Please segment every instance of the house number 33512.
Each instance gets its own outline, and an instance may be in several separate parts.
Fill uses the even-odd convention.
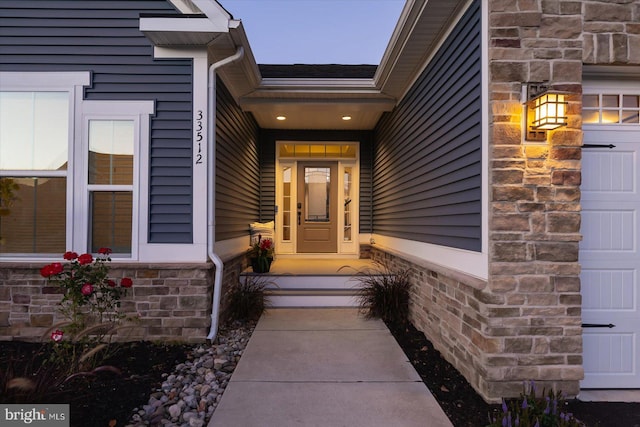
[[[203,162],[202,145],[204,141],[203,132],[203,114],[202,110],[198,110],[196,114],[195,121],[195,129],[196,133],[195,142],[196,143],[195,164],[202,164]]]

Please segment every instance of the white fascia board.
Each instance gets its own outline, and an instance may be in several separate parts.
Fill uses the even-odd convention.
[[[191,0],[169,0],[177,10],[184,14],[200,14],[203,12],[195,6]]]
[[[207,17],[216,27],[223,26],[229,29],[229,22],[232,17],[223,7],[214,0],[191,0],[192,3],[207,16]]]
[[[290,89],[295,87],[300,88],[308,88],[325,90],[329,88],[377,89],[373,79],[353,79],[319,78],[315,79],[307,78],[262,78],[260,89]]]
[[[162,33],[173,32],[196,33],[223,33],[228,32],[228,21],[213,20],[206,18],[186,18],[164,17],[144,17],[140,19],[140,32],[158,32]]]
[[[164,58],[168,59],[179,58],[190,58],[194,59],[199,58],[207,59],[207,52],[205,48],[199,47],[179,47],[181,48],[164,47],[154,46],[154,58]]]

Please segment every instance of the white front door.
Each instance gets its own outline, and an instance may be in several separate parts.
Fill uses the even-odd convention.
[[[640,388],[640,168],[640,125],[626,123],[621,119],[619,124],[609,124],[602,119],[603,109],[601,105],[585,112],[585,117],[600,109],[601,121],[590,126],[588,120],[584,127],[584,144],[582,162],[582,217],[581,230],[583,237],[580,247],[583,336],[583,361],[585,377],[581,384],[581,388]],[[600,103],[607,101],[600,97]]]

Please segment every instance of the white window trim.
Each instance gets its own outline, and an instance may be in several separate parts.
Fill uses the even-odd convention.
[[[69,144],[68,149],[69,157],[73,155],[78,136],[75,124],[80,111],[83,95],[83,87],[88,86],[91,82],[90,72],[0,72],[0,91],[64,92],[69,92],[69,124],[68,134]],[[73,162],[69,161],[67,171],[38,172],[38,176],[58,176],[67,178],[66,187],[68,195],[73,194],[74,189],[73,174]],[[73,207],[73,197],[67,196],[66,203],[67,216],[66,221],[66,248],[72,247],[74,229],[72,219]],[[24,256],[2,257],[2,261],[35,261],[42,260],[46,262],[60,257],[42,254],[24,254]],[[28,171],[9,171],[0,173],[3,176],[29,176]]]
[[[84,87],[91,84],[91,73],[87,71],[81,72],[0,72],[0,91],[69,92],[69,98],[69,154],[68,169],[64,171],[46,171],[39,175],[67,177],[66,224],[66,249],[84,252],[88,251],[88,188],[86,172],[88,155],[88,120],[96,118],[115,120],[134,120],[136,125],[134,156],[134,163],[132,243],[132,255],[123,260],[136,260],[139,256],[139,242],[147,242],[148,220],[148,187],[149,167],[148,163],[150,134],[150,115],[155,113],[155,101],[117,101],[83,100]],[[2,261],[50,262],[60,259],[60,255],[38,254],[24,254],[24,256],[1,257]],[[24,171],[0,171],[0,176],[31,176],[34,172]]]
[[[90,187],[96,187],[88,185],[89,122],[93,120],[125,120],[134,122],[134,160],[133,181],[131,186],[120,186],[124,190],[132,192],[133,201],[132,212],[132,221],[131,252],[130,257],[113,253],[112,258],[137,260],[139,256],[139,242],[146,241],[148,222],[148,191],[143,195],[142,189],[148,189],[148,162],[143,160],[148,158],[150,116],[155,110],[155,101],[84,101],[82,105],[81,148],[74,153],[74,162],[76,166],[74,180],[79,184],[75,187],[81,190],[76,200],[79,208],[74,210],[75,215],[74,248],[78,248],[82,251],[87,251],[89,242],[89,203]],[[146,155],[142,154],[142,147],[146,147]],[[117,190],[119,186],[108,186],[113,190]]]

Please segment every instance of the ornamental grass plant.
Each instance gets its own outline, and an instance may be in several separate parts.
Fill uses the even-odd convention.
[[[376,263],[375,268],[365,268],[357,271],[353,278],[358,282],[357,289],[357,295],[360,311],[368,318],[379,318],[386,322],[402,326],[408,322],[411,283],[409,279],[409,271],[404,269],[391,269],[387,264]]]
[[[230,287],[226,295],[225,314],[225,319],[227,322],[240,321],[249,321],[258,320],[270,303],[268,297],[265,292],[266,288],[273,283],[264,276],[248,275],[243,277]]]

